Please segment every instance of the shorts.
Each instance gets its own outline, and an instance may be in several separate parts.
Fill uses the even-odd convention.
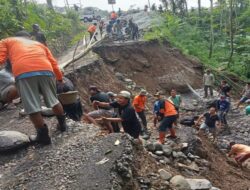
[[[210,127],[204,123],[202,123],[200,127],[200,129],[207,131],[205,130],[207,130],[211,133],[215,133],[216,132],[216,128],[214,127]]]
[[[95,119],[97,118],[106,117],[113,117],[114,113],[113,110],[112,110],[98,109],[100,110],[96,110],[88,113],[88,117],[89,116]]]
[[[0,92],[0,101],[4,103],[6,102],[8,95],[8,94],[11,89],[12,88],[16,86],[13,85],[11,85],[7,87]]]
[[[138,125],[134,125],[133,127],[129,126],[131,127],[123,127],[125,133],[127,133],[132,137],[135,139],[138,139],[141,131],[141,125],[140,124],[136,124]]]
[[[246,102],[249,98],[243,96],[240,100],[240,103],[242,103]]]
[[[174,116],[170,116],[164,117],[160,124],[159,129],[160,132],[164,132],[168,129],[167,128],[171,129],[172,128],[174,123],[175,123],[177,119],[177,115],[172,115]]]
[[[33,77],[25,78],[17,80],[17,88],[20,96],[22,100],[22,104],[26,113],[29,114],[40,112],[41,112],[41,101],[40,94],[43,97],[45,104],[48,108],[52,108],[59,103],[56,92],[56,82],[54,77],[46,76],[35,76]]]

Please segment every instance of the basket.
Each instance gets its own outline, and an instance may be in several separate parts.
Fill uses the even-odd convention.
[[[58,94],[58,98],[62,105],[67,105],[72,104],[76,102],[78,98],[78,91],[69,91],[69,92]]]

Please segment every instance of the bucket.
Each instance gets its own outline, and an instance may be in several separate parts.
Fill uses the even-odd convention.
[[[58,98],[62,105],[67,105],[75,103],[78,98],[78,91],[69,91],[69,92],[58,94]]]

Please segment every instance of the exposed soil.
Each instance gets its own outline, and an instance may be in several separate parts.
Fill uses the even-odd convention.
[[[183,93],[189,91],[186,84],[189,83],[193,88],[197,88],[201,87],[202,77],[202,65],[196,61],[189,59],[176,49],[170,46],[169,42],[158,43],[160,42],[140,42],[136,43],[132,42],[128,42],[124,44],[106,44],[98,46],[93,50],[96,52],[103,58],[106,63],[110,63],[114,67],[116,72],[120,72],[126,74],[130,78],[134,80],[137,84],[145,88],[149,91],[154,92],[158,89],[163,89],[168,91],[172,88],[176,88],[178,91]]]

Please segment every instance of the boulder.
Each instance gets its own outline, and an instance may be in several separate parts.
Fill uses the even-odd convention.
[[[165,146],[162,147],[164,155],[168,157],[171,156],[172,152],[172,148],[168,146],[163,145]]]
[[[182,176],[181,175],[177,175],[173,177],[170,181],[170,183],[174,186],[176,190],[191,190],[191,188],[189,184],[186,179]]]
[[[155,145],[155,143],[147,143],[146,146],[145,146],[148,151],[153,152],[156,150]]]
[[[164,154],[163,151],[156,151],[155,154],[159,156],[162,156]]]
[[[170,180],[172,178],[172,174],[167,171],[163,169],[159,169],[158,171],[160,175],[160,177],[164,180]]]
[[[192,190],[209,190],[213,187],[212,186],[211,182],[206,179],[186,179],[190,186]]]
[[[0,134],[0,152],[9,151],[17,149],[23,147],[23,146],[28,144],[30,141],[28,136],[20,132],[14,131],[1,131]]]

